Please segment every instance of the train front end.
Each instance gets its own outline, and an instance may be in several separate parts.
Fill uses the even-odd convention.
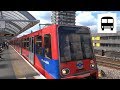
[[[91,36],[89,28],[84,26],[72,26],[74,27],[66,26],[59,26],[58,29],[58,40],[59,56],[59,62],[60,78],[63,79],[72,79],[79,78],[77,79],[84,78],[94,78],[96,79],[98,75],[98,71],[96,61],[93,50],[93,48],[91,40]]]

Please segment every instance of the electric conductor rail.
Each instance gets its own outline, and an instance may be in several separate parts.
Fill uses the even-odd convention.
[[[118,58],[114,58],[105,56],[97,56],[96,54],[96,61],[105,61],[110,63],[119,64],[120,66],[120,60]]]

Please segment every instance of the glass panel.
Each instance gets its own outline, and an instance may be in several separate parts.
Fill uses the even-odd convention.
[[[51,45],[51,35],[50,34],[46,34],[44,37],[44,43],[45,53],[44,53],[46,58],[52,59],[50,58],[52,58]]]
[[[83,58],[92,58],[93,52],[92,54],[92,49],[91,44],[92,46],[91,42],[90,38],[91,39],[89,34],[83,34],[81,35],[82,37],[82,41],[81,39],[82,45],[82,47],[85,47],[83,49],[85,57]]]
[[[34,52],[34,37],[32,37],[32,42],[31,51]]]
[[[60,38],[59,36],[60,42],[61,40],[60,45],[60,49],[61,61],[65,61],[63,60],[67,61],[70,61],[71,59],[70,50],[69,39],[68,35],[62,34]]]
[[[26,41],[26,49],[29,49],[29,38],[27,38]]]
[[[69,35],[70,45],[71,55],[71,59],[76,60],[83,59],[82,51],[81,46],[81,42],[80,35],[78,34],[71,34]]]
[[[60,58],[61,62],[72,61],[76,61],[89,58],[93,58],[93,54],[92,47],[91,37],[89,31],[80,29],[78,28],[72,28],[74,27],[70,28],[69,26],[68,30],[66,27],[65,29],[61,28],[58,30],[59,36],[59,44],[60,54]]]
[[[37,36],[36,39],[36,54],[38,54],[42,55],[42,36]]]

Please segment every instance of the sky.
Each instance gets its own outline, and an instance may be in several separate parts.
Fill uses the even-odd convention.
[[[86,26],[90,27],[91,31],[96,31],[97,29],[97,22],[98,14],[101,14],[106,13],[104,14],[116,13],[117,15],[117,30],[120,30],[120,11],[76,11],[76,25],[82,26]],[[51,23],[51,16],[52,12],[50,11],[28,11],[30,14],[38,20],[40,20],[40,23],[43,24]],[[20,34],[20,36],[30,33],[32,29],[33,32],[39,30],[39,24],[38,24],[36,25],[31,28]]]

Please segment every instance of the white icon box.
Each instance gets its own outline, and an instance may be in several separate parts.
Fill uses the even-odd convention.
[[[97,24],[98,29],[98,33],[116,33],[117,32],[116,28],[117,28],[116,13],[110,13],[108,14],[98,14],[98,26]]]

